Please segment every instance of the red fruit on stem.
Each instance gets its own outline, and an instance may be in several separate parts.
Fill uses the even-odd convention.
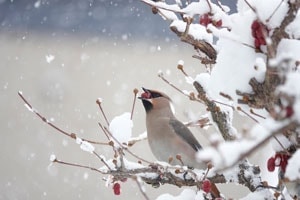
[[[262,31],[262,29],[260,28],[258,29],[256,29],[255,32],[255,37],[258,38],[264,38]]]
[[[204,26],[206,26],[210,23],[212,22],[212,21],[208,13],[205,14],[200,17],[200,19],[199,23]]]
[[[259,20],[254,20],[251,26],[252,31],[253,29],[257,29],[260,25],[261,24],[257,21]]]
[[[266,42],[264,38],[258,38],[260,45],[266,45]]]
[[[121,188],[119,183],[114,183],[113,188],[114,194],[116,195],[120,195],[121,191],[120,190]]]
[[[206,181],[205,179],[202,183],[202,190],[207,193],[209,193],[211,190],[211,182],[210,181],[206,179]]]
[[[221,27],[222,25],[222,20],[221,19],[217,21],[213,24],[217,27]]]
[[[276,158],[272,157],[268,159],[267,163],[267,167],[268,171],[273,172],[275,169],[275,159]]]
[[[260,49],[260,43],[259,39],[255,38],[254,44],[255,42],[255,47],[256,49]]]
[[[294,113],[293,107],[291,106],[287,106],[285,110],[286,110],[286,116],[287,118],[291,117]]]

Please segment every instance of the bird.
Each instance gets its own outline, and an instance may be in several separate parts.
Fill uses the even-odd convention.
[[[148,141],[150,148],[156,159],[160,161],[171,162],[170,164],[179,165],[185,165],[192,168],[206,169],[209,163],[201,162],[196,161],[196,153],[203,148],[198,141],[194,136],[190,130],[180,121],[176,118],[172,109],[172,102],[171,98],[164,93],[159,91],[150,89],[142,88],[144,92],[143,92],[139,98],[141,100],[146,112],[146,125]],[[220,197],[220,193],[218,189],[214,183],[212,183],[212,190],[211,192],[214,197]]]
[[[172,160],[171,164],[178,165],[186,165],[190,167],[195,167],[203,169],[207,167],[207,163],[200,163],[196,161],[196,153],[203,148],[188,128],[180,121],[175,117],[172,108],[172,100],[165,94],[159,91],[142,88],[144,92],[141,95],[140,99],[141,99],[146,112],[146,125],[148,140],[149,145],[151,150],[154,155],[158,160],[168,162]],[[177,156],[180,155],[180,160],[176,159]]]

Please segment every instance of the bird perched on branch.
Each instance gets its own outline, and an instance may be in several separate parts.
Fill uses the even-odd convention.
[[[144,92],[143,92],[139,98],[141,99],[146,112],[146,125],[148,138],[148,142],[151,150],[155,157],[160,161],[170,162],[172,164],[176,164],[203,169],[207,169],[207,163],[201,163],[197,162],[195,156],[198,150],[202,149],[202,147],[194,136],[191,132],[183,123],[176,119],[172,110],[171,99],[165,94],[159,91],[142,88]],[[220,196],[219,191],[216,191],[214,196]]]

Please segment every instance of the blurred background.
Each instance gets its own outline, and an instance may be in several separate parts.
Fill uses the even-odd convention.
[[[137,0],[115,0],[111,1],[99,0],[82,1],[78,0],[40,0],[26,1],[0,0],[0,78],[0,122],[2,130],[0,143],[1,159],[0,199],[122,199],[143,199],[134,181],[129,180],[121,185],[122,191],[120,196],[115,196],[111,187],[106,188],[103,176],[89,170],[54,164],[49,159],[51,154],[55,154],[57,158],[65,161],[97,167],[101,167],[102,163],[94,156],[82,151],[76,143],[45,124],[25,107],[17,94],[19,90],[38,111],[62,129],[79,134],[77,136],[105,142],[105,137],[99,128],[98,122],[105,123],[95,102],[100,96],[103,100],[103,108],[109,119],[126,112],[130,112],[133,99],[133,89],[143,87],[161,90],[173,97],[178,118],[183,121],[188,121],[191,115],[198,116],[205,113],[203,105],[191,102],[157,77],[158,71],[162,71],[166,78],[183,90],[192,91],[193,87],[186,83],[184,76],[177,69],[178,60],[184,60],[186,72],[192,76],[206,70],[197,60],[193,59],[193,48],[181,42],[168,28],[170,23],[151,13],[151,8]],[[137,136],[145,131],[145,114],[141,103],[137,101],[133,120],[134,124],[133,135]],[[151,162],[155,160],[150,151],[146,140],[133,145],[132,151]],[[181,190],[172,186],[163,186],[157,189],[145,186],[150,199],[155,199],[159,194],[168,192],[176,196]],[[96,151],[108,158],[112,156],[111,148],[103,146],[96,146]],[[208,132],[192,129],[196,137],[208,137]],[[235,0],[228,0],[223,2],[235,9]]]

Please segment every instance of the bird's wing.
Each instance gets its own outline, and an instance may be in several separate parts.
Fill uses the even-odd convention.
[[[174,130],[174,132],[184,140],[196,151],[199,151],[197,150],[202,149],[202,147],[194,136],[188,128],[181,122],[175,118],[171,118],[169,122],[169,123]]]

